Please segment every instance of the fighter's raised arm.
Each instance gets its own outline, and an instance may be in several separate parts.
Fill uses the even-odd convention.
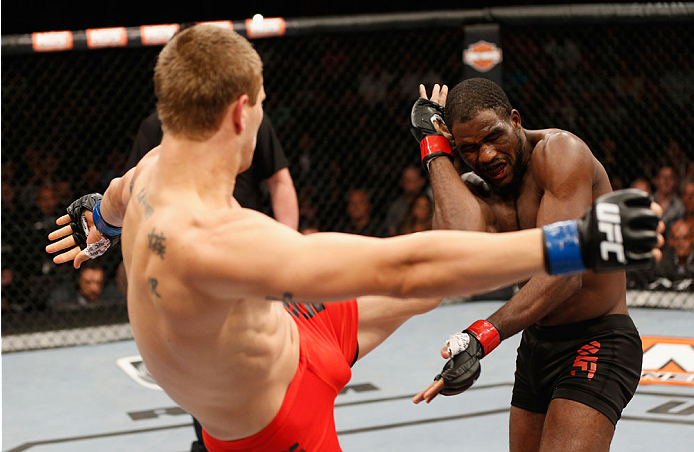
[[[337,233],[320,233],[304,236],[263,215],[244,209],[228,212],[229,218],[218,219],[213,225],[203,222],[197,227],[184,228],[186,234],[178,235],[173,231],[167,233],[167,246],[169,258],[178,260],[200,290],[216,297],[232,299],[250,297],[307,300],[335,301],[366,294],[380,294],[398,297],[450,296],[480,292],[523,280],[553,268],[555,274],[573,273],[605,265],[620,268],[627,264],[602,262],[597,249],[602,245],[593,209],[582,220],[550,225],[546,228],[499,234],[458,231],[433,231],[394,238],[380,239]],[[638,213],[632,205],[619,204],[622,215],[639,214],[644,218],[637,231],[624,226],[627,250],[645,260],[652,259],[652,255],[645,256],[657,243],[655,228],[657,214],[640,206]],[[100,204],[112,222],[122,224],[121,212],[127,199],[125,184],[133,175],[127,175],[112,182]],[[74,245],[73,235],[49,246],[46,251],[55,252]],[[74,248],[55,258],[64,262],[75,252]],[[559,247],[573,247],[573,255],[554,251]],[[70,232],[64,228],[51,234],[52,239]],[[631,192],[632,198],[642,198],[640,205],[647,201],[647,197]],[[75,256],[82,262],[89,257],[82,251]],[[258,250],[258,243],[262,243],[266,251]]]

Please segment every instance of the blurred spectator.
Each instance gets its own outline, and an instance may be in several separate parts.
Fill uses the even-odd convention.
[[[369,193],[363,189],[351,189],[347,195],[347,211],[348,221],[346,227],[342,228],[342,232],[377,237],[385,237],[385,232],[383,226],[372,220],[371,213],[371,202]]]
[[[55,228],[55,219],[57,218],[58,208],[58,201],[54,187],[43,185],[38,188],[36,193],[35,204],[38,209],[39,218],[38,219],[42,221],[47,220],[51,223],[51,228]]]
[[[318,218],[318,214],[313,201],[314,191],[314,187],[304,187],[300,189],[298,194],[299,214],[299,225],[302,227],[307,224],[316,225],[319,223]]]
[[[10,183],[14,181],[15,175],[15,162],[10,158],[4,158],[0,166],[0,171],[3,182],[8,182]]]
[[[29,206],[25,216],[30,223],[25,233],[21,236],[23,240],[18,246],[24,247],[22,269],[26,278],[26,295],[30,301],[30,309],[44,309],[50,290],[69,278],[73,272],[71,266],[64,266],[58,267],[52,260],[52,256],[46,253],[44,248],[48,243],[48,234],[56,229],[55,219],[63,212],[59,212],[56,195],[52,186],[42,185],[37,188],[35,201]]]
[[[114,283],[106,286],[106,274],[104,268],[96,261],[91,260],[82,264],[79,270],[76,283],[65,283],[53,289],[48,300],[50,306],[55,309],[70,309],[94,306],[106,303],[121,302],[125,301]]]
[[[411,202],[409,208],[397,229],[397,234],[405,234],[430,230],[432,227],[433,201],[426,194],[422,193],[414,198]]]
[[[20,246],[20,241],[26,232],[25,230],[26,224],[22,223],[25,219],[25,215],[20,210],[16,201],[16,191],[13,185],[3,181],[0,188],[1,194],[1,212],[0,214],[3,219],[2,228],[0,228],[3,257],[7,256],[12,259],[21,251]]]
[[[599,147],[602,151],[602,157],[600,160],[604,167],[608,175],[611,182],[611,186],[614,191],[624,187],[625,168],[622,161],[619,157],[620,153],[617,148],[617,143],[610,137],[605,136],[603,139]]]
[[[57,180],[53,186],[53,187],[57,205],[59,208],[66,207],[74,200],[75,196],[74,192],[72,188],[72,181],[65,179]]]
[[[97,168],[98,164],[92,162],[80,175],[76,182],[75,190],[81,197],[81,194],[96,193],[94,192],[103,193],[106,189],[108,185],[104,186],[102,180],[102,174],[99,168]]]
[[[42,151],[34,147],[29,147],[24,154],[24,167],[17,173],[26,176],[21,185],[21,189],[19,193],[19,200],[21,204],[31,205],[36,201],[37,193],[40,188],[44,186],[52,188],[56,178],[56,171],[59,165],[58,159],[54,153]]]
[[[651,288],[659,288],[694,291],[694,247],[692,229],[686,221],[678,220],[673,223],[667,246],[663,246],[663,258],[655,267],[655,275],[657,279],[651,286]]]
[[[682,202],[684,206],[684,214],[683,219],[688,223],[690,227],[694,230],[694,177],[687,177],[682,183],[680,188],[681,198]]]
[[[34,274],[48,274],[54,267],[50,256],[46,254],[43,248],[48,242],[48,234],[57,228],[55,222],[59,214],[57,200],[54,190],[50,186],[43,185],[38,188],[35,195],[36,197],[33,205],[29,207],[27,217],[33,223],[31,233],[23,235],[28,239],[26,245],[30,245],[27,251],[28,265],[34,264]]]
[[[677,182],[675,173],[672,167],[668,166],[662,166],[654,180],[655,191],[654,194],[655,201],[663,207],[664,212],[662,217],[666,227],[665,235],[667,236],[673,223],[677,220],[683,218],[684,214],[684,206],[676,192]]]
[[[2,291],[2,312],[20,310],[25,297],[24,278],[22,265],[25,261],[26,239],[28,226],[24,220],[25,216],[17,208],[15,188],[9,183],[3,181],[0,189],[1,193],[1,211],[0,215],[3,219],[2,225],[0,229],[1,237]]]
[[[396,78],[392,73],[384,69],[382,62],[378,60],[374,60],[358,75],[359,79],[358,92],[363,102],[369,106],[373,106],[386,101],[386,94],[391,83]]]
[[[652,190],[650,182],[644,178],[637,178],[630,184],[630,188],[634,188],[639,189],[648,193],[648,194],[652,194]]]
[[[16,311],[20,311],[24,309],[22,302],[25,288],[22,283],[21,274],[14,265],[15,260],[9,260],[5,254],[2,255],[1,284],[1,309],[2,313]]]
[[[385,221],[388,234],[393,235],[398,233],[397,229],[402,222],[416,196],[421,192],[426,182],[419,167],[412,165],[408,165],[402,172],[400,180],[400,185],[402,192],[390,205],[387,212]]]

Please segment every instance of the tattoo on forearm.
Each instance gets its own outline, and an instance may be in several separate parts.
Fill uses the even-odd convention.
[[[151,232],[148,236],[148,247],[162,259],[164,258],[166,247],[164,243],[165,238],[163,231],[157,234],[154,227]]]
[[[148,278],[147,282],[150,293],[158,298],[161,298],[161,296],[157,291],[158,280],[155,278]]]
[[[132,193],[134,182],[134,178],[132,178],[129,185],[129,192]]]
[[[142,188],[137,195],[137,201],[143,206],[145,219],[148,219],[154,212],[154,210],[150,204],[148,200],[145,188]]]

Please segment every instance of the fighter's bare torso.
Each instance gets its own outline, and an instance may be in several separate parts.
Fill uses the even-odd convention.
[[[229,193],[229,209],[213,209],[203,204],[193,191],[176,187],[175,174],[167,174],[158,166],[159,154],[155,149],[138,165],[124,222],[122,241],[123,256],[128,278],[128,308],[131,326],[140,352],[150,372],[159,385],[184,409],[199,419],[209,433],[216,438],[230,440],[250,436],[265,427],[277,413],[298,364],[299,348],[296,326],[280,302],[229,297],[221,298],[207,289],[204,278],[191,282],[190,266],[200,263],[195,257],[196,237],[214,235],[217,228],[225,228],[224,237],[238,237],[234,240],[248,240],[257,224],[270,220],[255,212],[241,208]],[[237,234],[229,234],[229,228],[237,228]]]
[[[542,199],[545,194],[544,185],[554,162],[550,163],[548,153],[555,152],[562,152],[547,146],[550,137],[561,135],[565,139],[581,141],[578,137],[560,129],[545,129],[541,130],[525,130],[526,137],[532,149],[517,196],[505,197],[493,193],[488,197],[481,198],[489,209],[486,215],[489,231],[504,232],[537,227],[539,223],[538,213]],[[581,288],[563,302],[538,323],[545,325],[554,325],[575,322],[608,314],[627,313],[626,300],[625,276],[623,272],[617,272],[606,274],[597,274],[593,272],[588,272],[583,275]],[[589,158],[592,175],[592,200],[613,190],[603,166],[591,154]],[[584,145],[577,147],[585,149],[581,152],[591,153],[589,149]]]

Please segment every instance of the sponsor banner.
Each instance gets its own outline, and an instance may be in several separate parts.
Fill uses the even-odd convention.
[[[232,22],[228,20],[224,20],[220,21],[210,21],[198,22],[198,24],[205,24],[218,26],[224,28],[226,28],[233,31],[234,27]]]
[[[163,24],[161,25],[146,25],[140,27],[141,41],[143,45],[164,45],[177,33],[180,27],[178,24]]]
[[[73,35],[71,31],[53,31],[49,32],[40,32],[32,33],[32,47],[35,52],[60,51],[69,50],[73,48]]]
[[[112,28],[104,28],[88,29],[85,31],[87,40],[87,47],[92,48],[119,47],[126,46],[128,40],[127,35],[127,31],[125,27],[114,27]]]
[[[465,63],[480,72],[487,72],[503,61],[503,57],[502,50],[493,43],[482,40],[470,45],[463,53],[463,59]]]
[[[277,36],[281,36],[285,34],[286,28],[285,20],[282,18],[264,18],[260,20],[248,19],[245,22],[247,34],[248,38],[257,38]]]
[[[642,340],[643,346],[643,360],[640,384],[654,384],[675,385],[694,386],[694,338],[677,338],[644,336]]]
[[[463,79],[480,77],[488,79],[502,86],[502,69],[503,53],[501,47],[500,29],[498,24],[473,24],[464,27],[465,33],[462,56],[463,62]]]

